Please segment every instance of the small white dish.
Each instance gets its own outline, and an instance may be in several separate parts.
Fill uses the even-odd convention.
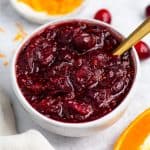
[[[82,20],[80,19],[63,19],[55,21],[54,21],[42,26],[36,30],[22,42],[16,51],[15,55],[14,55],[11,69],[11,73],[13,89],[19,101],[28,114],[32,117],[32,119],[36,122],[42,127],[54,133],[59,134],[64,136],[77,137],[88,136],[97,132],[105,129],[110,126],[118,120],[120,119],[130,102],[138,85],[138,81],[140,69],[140,65],[138,56],[137,55],[136,51],[133,46],[133,48],[132,53],[135,65],[135,78],[132,86],[129,92],[120,105],[111,112],[103,117],[99,119],[90,122],[82,123],[65,123],[57,121],[54,120],[46,117],[35,110],[27,101],[23,95],[18,85],[16,77],[16,70],[15,66],[17,57],[20,50],[25,43],[35,35],[45,28],[49,26],[64,22],[67,22],[73,20]],[[87,21],[92,23],[96,23],[103,24],[108,27],[114,29],[112,26],[96,20],[92,19],[82,19],[83,21]],[[114,30],[114,31],[118,32],[115,30]],[[120,36],[124,37],[121,35],[120,35]]]
[[[82,4],[73,11],[67,14],[63,15],[50,15],[45,12],[38,12],[34,10],[29,6],[26,4],[22,2],[20,2],[17,0],[10,0],[11,3],[15,10],[22,16],[32,22],[39,23],[39,24],[43,24],[49,21],[50,21],[64,17],[73,17],[80,14],[87,4],[89,0],[83,0]]]

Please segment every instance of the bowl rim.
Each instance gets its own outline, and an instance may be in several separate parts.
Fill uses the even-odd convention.
[[[106,123],[119,113],[119,112],[123,110],[125,106],[129,103],[130,99],[129,97],[130,97],[134,90],[136,88],[140,73],[140,65],[139,58],[134,47],[132,47],[132,52],[134,56],[135,70],[135,77],[131,88],[130,89],[130,90],[122,102],[114,109],[112,111],[101,118],[92,121],[80,123],[70,123],[62,122],[48,118],[34,109],[27,101],[23,95],[21,91],[17,82],[16,74],[16,70],[15,66],[17,57],[23,45],[35,35],[47,27],[53,25],[65,22],[72,21],[84,21],[88,22],[101,24],[106,26],[110,28],[117,33],[119,33],[123,38],[124,36],[117,31],[113,26],[97,20],[93,19],[89,19],[73,18],[64,18],[62,19],[58,19],[54,21],[47,23],[46,24],[41,26],[36,29],[21,42],[16,51],[13,57],[11,67],[11,80],[13,88],[18,100],[26,111],[30,113],[33,116],[40,119],[40,121],[42,121],[47,122],[47,123],[58,127],[73,128],[91,128],[89,127],[104,125],[102,124]]]
[[[56,19],[68,17],[73,17],[75,15],[79,14],[82,9],[84,9],[86,6],[88,2],[89,4],[89,0],[83,0],[83,1],[80,6],[79,6],[72,11],[66,14],[52,15],[49,14],[43,11],[44,12],[39,12],[33,9],[29,6],[26,4],[22,2],[17,2],[17,0],[10,0],[11,3],[15,10],[21,15],[31,21],[34,22],[42,24],[48,22],[46,21],[50,21]]]

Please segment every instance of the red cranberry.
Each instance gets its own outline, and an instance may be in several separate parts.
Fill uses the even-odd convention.
[[[85,51],[86,48],[86,50],[92,48],[95,44],[96,43],[95,38],[94,36],[90,35],[87,33],[83,33],[78,35],[74,38],[74,42],[75,46],[80,53],[81,51],[81,53]]]
[[[87,66],[83,66],[77,70],[76,73],[76,78],[77,82],[81,84],[84,88],[85,85],[83,84],[86,84],[91,77],[92,76],[92,72],[90,70]]]
[[[135,45],[135,48],[138,54],[140,59],[142,60],[147,58],[150,57],[150,48],[149,47],[145,42],[141,41],[139,42]]]
[[[103,65],[106,61],[108,59],[106,55],[104,54],[100,54],[95,56],[92,58],[91,64],[96,67],[99,66],[103,66]]]
[[[50,81],[51,85],[49,85],[51,89],[51,93],[53,90],[53,88],[55,92],[53,93],[56,94],[61,92],[62,93],[66,93],[72,91],[72,84],[71,86],[69,77],[60,77],[62,76],[58,77],[60,76],[56,76],[52,78],[51,76]]]
[[[56,51],[56,47],[48,47],[44,49],[39,50],[41,51],[36,51],[38,59],[39,60],[41,64],[46,65],[50,65],[53,61],[55,58],[54,59],[54,54]]]
[[[102,9],[100,10],[96,13],[94,18],[98,20],[102,21],[106,23],[109,23],[110,24],[112,19],[111,14],[107,9]]]
[[[40,107],[38,107],[42,109],[45,108],[46,109],[50,107],[51,104],[49,100],[45,99],[43,99],[39,104]]]
[[[67,44],[69,44],[71,42],[72,38],[71,39],[72,35],[71,37],[72,33],[72,31],[68,28],[60,30],[57,37],[59,42],[64,45]]]
[[[84,103],[80,103],[73,101],[68,101],[68,106],[72,108],[77,112],[82,115],[90,115],[93,111],[91,105],[89,105]]]
[[[146,17],[149,17],[150,15],[150,5],[148,6],[147,7],[145,13]]]
[[[112,86],[111,90],[113,94],[116,94],[120,92],[124,87],[124,82],[122,80],[121,82],[117,82]]]

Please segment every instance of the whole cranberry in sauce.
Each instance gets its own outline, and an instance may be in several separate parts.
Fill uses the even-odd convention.
[[[72,21],[58,24],[47,27],[35,35],[27,42],[24,45],[21,49],[16,62],[16,75],[19,86],[25,98],[32,106],[36,110],[47,117],[59,121],[71,123],[76,123],[92,121],[102,117],[112,111],[121,103],[128,93],[133,83],[135,72],[133,60],[130,50],[121,56],[114,56],[111,54],[112,50],[118,46],[122,40],[121,36],[111,29],[103,25],[82,21]]]

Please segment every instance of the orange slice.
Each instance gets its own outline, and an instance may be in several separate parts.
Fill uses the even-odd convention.
[[[83,2],[83,0],[19,0],[17,1],[22,2],[28,5],[35,10],[39,12],[46,12],[51,15],[64,15],[69,13],[73,11],[80,6]]]
[[[114,147],[114,150],[150,150],[150,109],[149,109],[145,111],[134,120],[129,126],[122,134],[119,138]]]

